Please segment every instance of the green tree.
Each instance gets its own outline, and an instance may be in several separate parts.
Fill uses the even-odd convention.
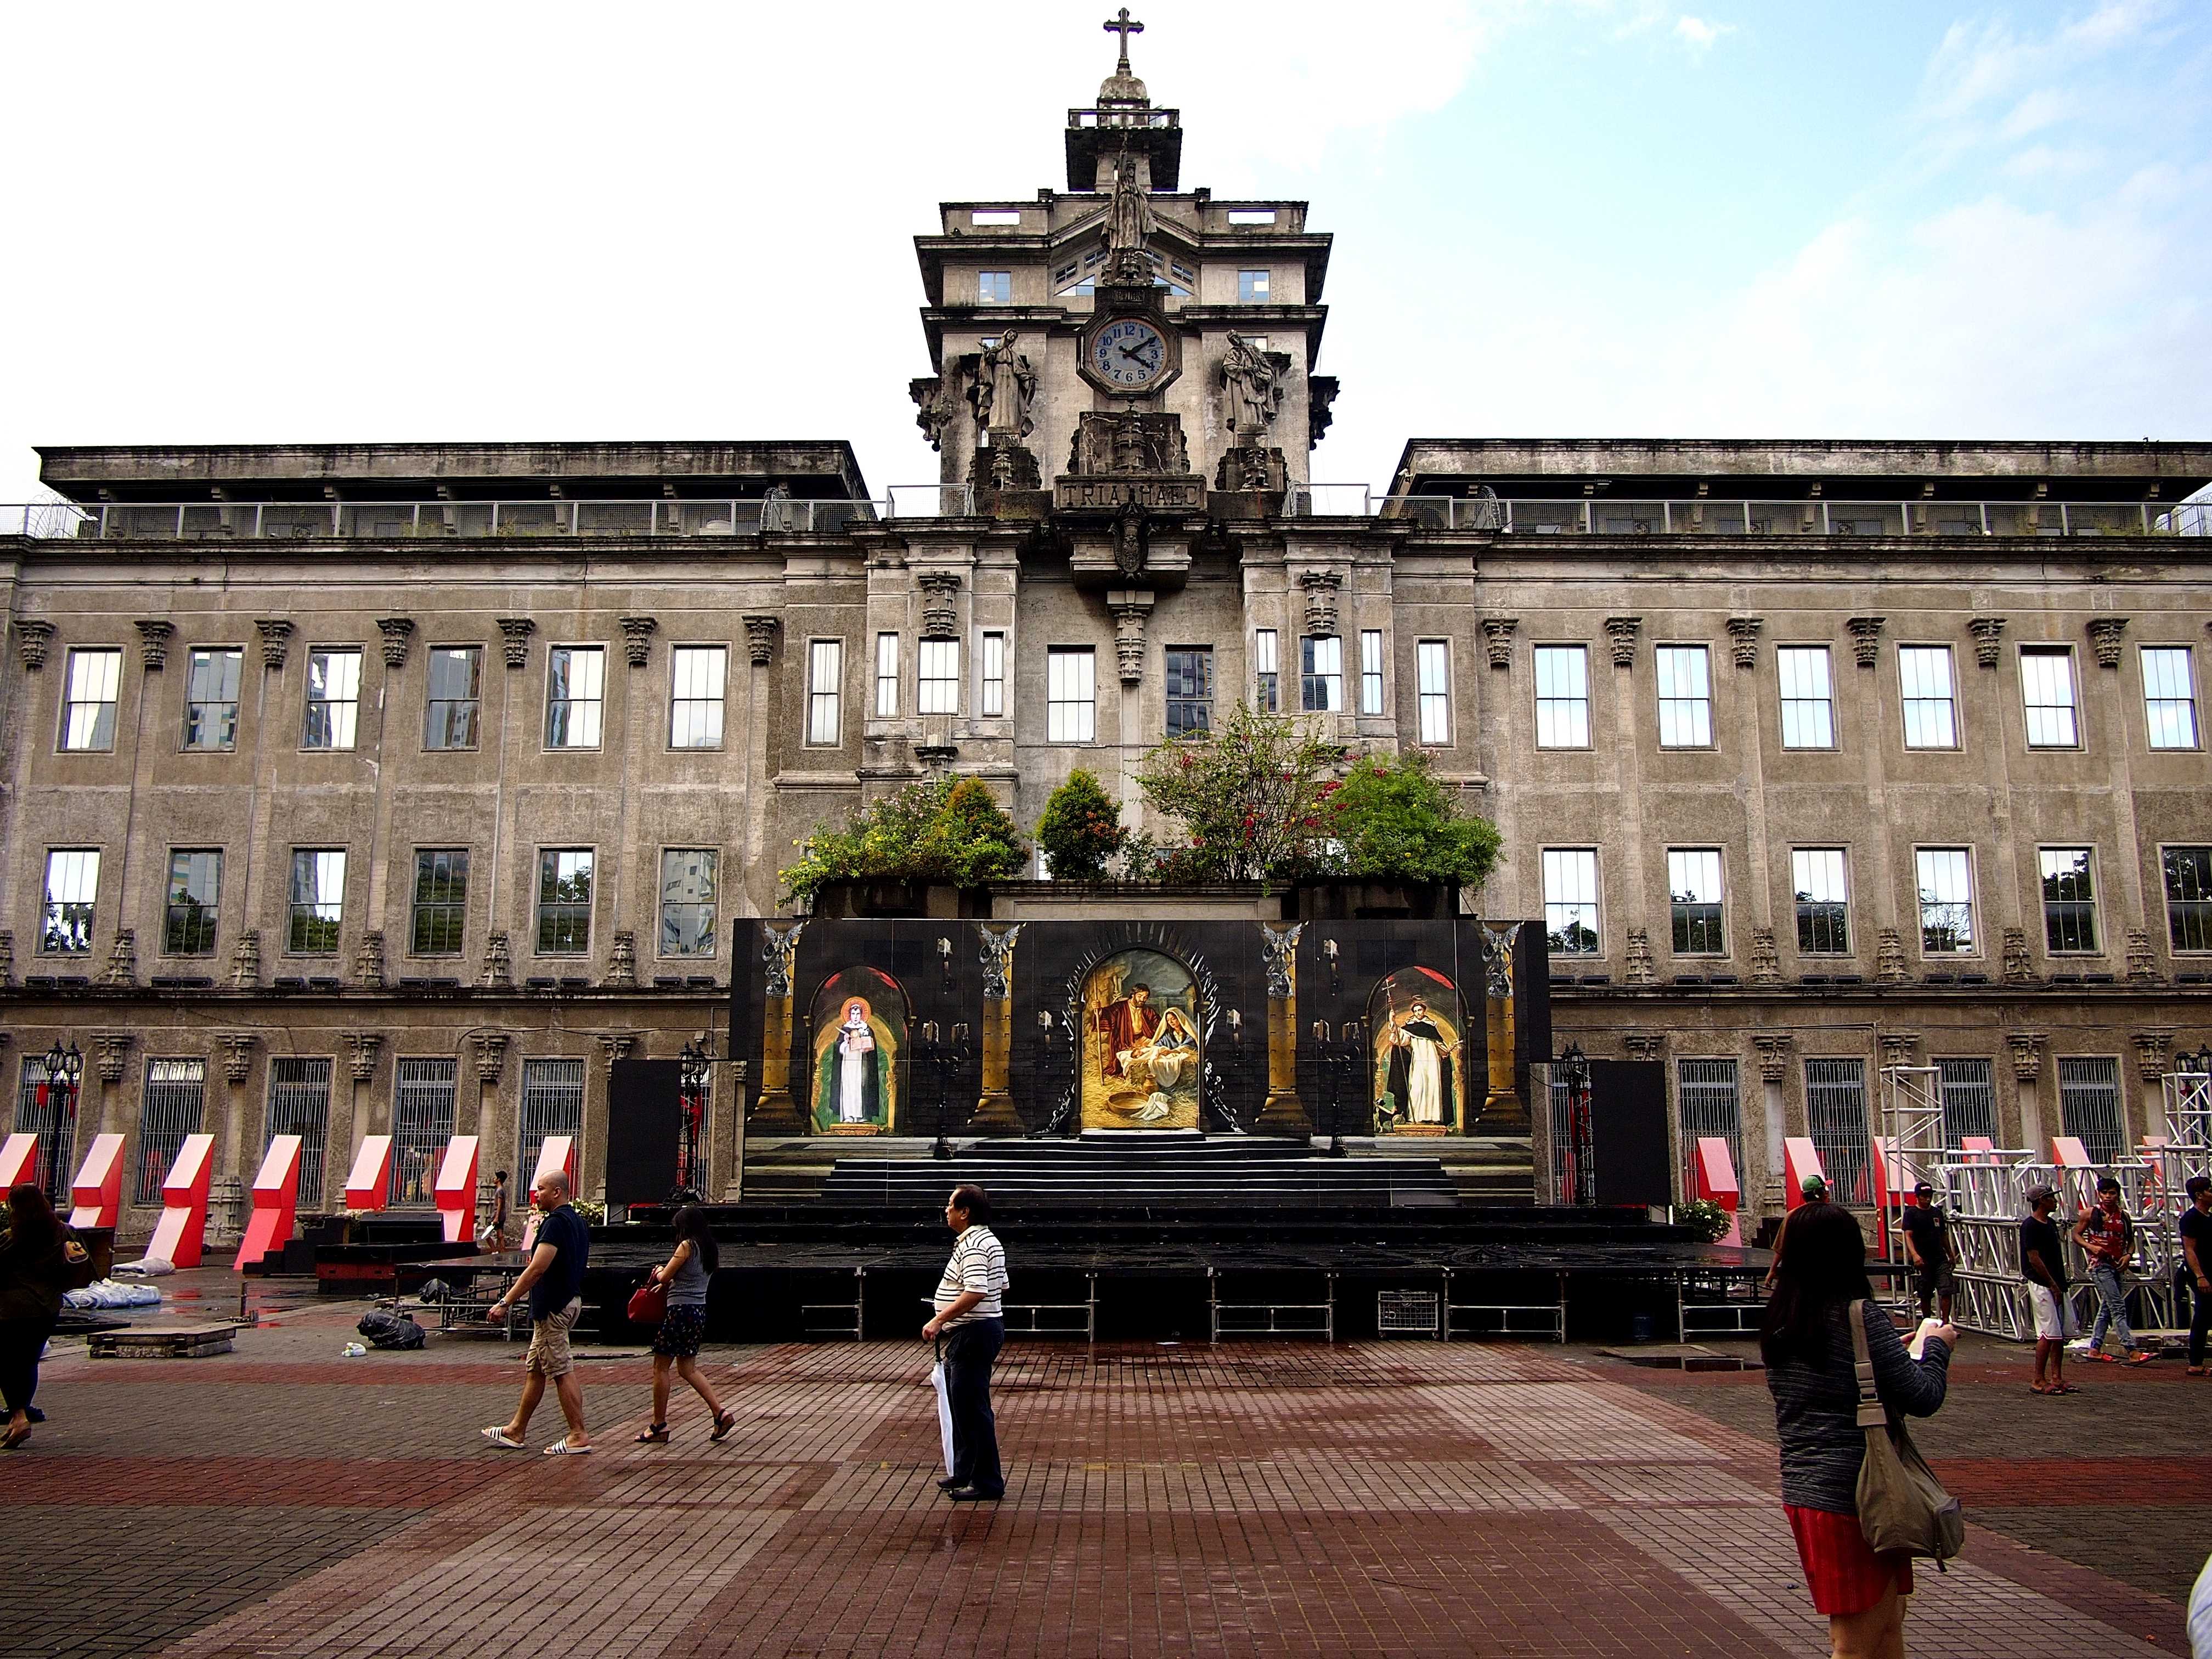
[[[1343,756],[1341,746],[1325,739],[1317,723],[1262,715],[1240,702],[1212,730],[1161,744],[1141,762],[1137,781],[1154,818],[1180,823],[1186,836],[1183,844],[1139,843],[1152,866],[1132,873],[1158,878],[1218,880],[1285,879],[1327,866],[1331,858],[1328,803],[1330,775]]]
[[[980,780],[944,776],[908,784],[864,810],[857,810],[840,826],[823,826],[799,842],[799,860],[779,872],[779,880],[792,900],[809,901],[825,883],[839,880],[920,880],[973,885],[1019,873],[1026,862],[1018,830]]]
[[[1036,843],[1046,854],[1055,878],[1073,880],[1100,880],[1105,876],[1107,861],[1122,848],[1125,840],[1119,804],[1108,797],[1094,774],[1078,769],[1048,799],[1036,830]]]
[[[1451,791],[1437,780],[1426,756],[1416,754],[1362,757],[1328,795],[1328,817],[1345,873],[1380,879],[1454,883],[1471,890],[1480,888],[1497,865],[1502,842],[1498,830],[1486,818],[1461,810]]]

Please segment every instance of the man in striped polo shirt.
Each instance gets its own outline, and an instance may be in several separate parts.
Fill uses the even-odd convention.
[[[925,1340],[944,1338],[942,1349],[953,1437],[953,1469],[939,1485],[955,1502],[997,1501],[1005,1491],[989,1395],[991,1368],[1004,1340],[1001,1296],[1009,1283],[1004,1249],[989,1227],[990,1201],[981,1188],[963,1183],[947,1200],[944,1216],[957,1242],[933,1299],[934,1315],[921,1331]]]

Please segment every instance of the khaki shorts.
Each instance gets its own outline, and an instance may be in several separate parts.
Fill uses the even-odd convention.
[[[553,1379],[565,1375],[574,1368],[568,1336],[581,1311],[580,1297],[572,1298],[563,1309],[548,1318],[532,1320],[531,1340],[526,1356],[526,1370]]]

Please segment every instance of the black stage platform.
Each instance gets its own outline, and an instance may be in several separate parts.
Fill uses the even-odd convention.
[[[1218,1340],[1241,1335],[1305,1335],[1344,1341],[1388,1334],[1610,1341],[1741,1329],[1766,1255],[1704,1244],[1641,1210],[1462,1205],[1437,1160],[1411,1156],[1331,1158],[1301,1139],[1117,1136],[1109,1140],[978,1141],[948,1159],[842,1158],[817,1198],[805,1204],[710,1206],[723,1262],[709,1292],[709,1340],[890,1339],[917,1334],[951,1242],[940,1217],[945,1196],[957,1182],[978,1181],[991,1192],[1012,1277],[1007,1322],[1014,1333],[1095,1340]],[[635,1340],[622,1310],[629,1291],[671,1247],[665,1206],[633,1206],[628,1224],[595,1229],[586,1321],[604,1339]]]

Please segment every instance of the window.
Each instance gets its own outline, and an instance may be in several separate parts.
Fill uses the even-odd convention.
[[[1865,1206],[1872,1202],[1869,1178],[1871,1148],[1863,1060],[1808,1058],[1805,1062],[1808,1129],[1836,1200],[1847,1206]]]
[[[1801,848],[1792,850],[1792,876],[1799,952],[1808,954],[1846,954],[1850,951],[1845,851],[1839,848]]]
[[[1926,848],[1916,850],[1916,870],[1923,955],[1972,954],[1976,950],[1972,876],[1969,852],[1965,848]]]
[[[724,703],[727,655],[726,647],[694,646],[676,647],[672,654],[671,749],[720,749],[723,740]]]
[[[1598,902],[1597,861],[1595,848],[1545,848],[1541,854],[1547,940],[1553,955],[1597,955],[1601,949]]]
[[[1703,646],[1661,646],[1656,653],[1659,702],[1660,743],[1662,747],[1711,747],[1712,743],[1708,650]]]
[[[1723,891],[1723,860],[1719,849],[1669,849],[1667,854],[1672,926],[1672,949],[1675,954],[1721,954],[1726,951]]]
[[[1590,747],[1587,647],[1577,646],[1537,646],[1534,652],[1536,690],[1537,747],[1544,749],[1576,749]]]
[[[1050,647],[1048,653],[1048,741],[1054,743],[1090,743],[1094,736],[1094,653],[1087,647]]]
[[[715,953],[716,936],[715,907],[718,854],[711,849],[665,849],[661,855],[659,956],[712,957]]]
[[[1417,642],[1417,665],[1419,741],[1425,745],[1446,745],[1451,742],[1449,652],[1446,641],[1428,640]]]
[[[582,1125],[586,1063],[579,1059],[535,1059],[524,1060],[517,1170],[535,1172],[544,1139],[557,1135],[580,1137]]]
[[[1783,748],[1817,750],[1834,748],[1833,702],[1829,649],[1822,647],[1787,647],[1777,648],[1776,659],[1781,700],[1781,734]]]
[[[235,748],[242,653],[235,648],[194,649],[189,654],[184,748],[189,750],[216,751]]]
[[[1011,302],[1011,271],[982,270],[978,273],[978,304],[1003,304]]]
[[[1383,711],[1384,677],[1382,635],[1381,630],[1360,631],[1361,683],[1359,712],[1364,714],[1381,714]]]
[[[478,647],[432,647],[428,659],[424,748],[432,750],[471,750],[478,744],[482,651]]]
[[[318,649],[309,652],[307,703],[301,746],[313,750],[350,750],[356,747],[362,654],[358,649]]]
[[[420,956],[459,955],[463,950],[470,858],[466,848],[427,848],[416,850],[411,910],[410,954]]]
[[[328,1058],[272,1057],[269,1065],[264,1149],[279,1134],[297,1134],[301,1139],[297,1196],[299,1206],[312,1210],[321,1206],[332,1061]]]
[[[214,953],[223,857],[221,850],[175,850],[172,852],[162,950],[165,954],[191,956]]]
[[[396,1207],[428,1207],[434,1203],[437,1164],[455,1127],[457,1060],[452,1059],[399,1059],[395,1064],[392,1158],[386,1201]]]
[[[980,715],[986,717],[1003,717],[1006,712],[1005,694],[1006,664],[1005,659],[1006,636],[1002,632],[988,631],[981,635]]]
[[[1334,637],[1306,637],[1301,641],[1301,708],[1303,712],[1340,712],[1343,708],[1343,685],[1341,639]]]
[[[88,752],[113,750],[122,652],[109,647],[70,650],[64,705],[60,747],[64,751]]]
[[[1259,712],[1268,713],[1279,712],[1279,665],[1276,629],[1255,629],[1254,657],[1255,677],[1255,700]]]
[[[2053,953],[2095,952],[2099,950],[2090,848],[2044,848],[2039,851],[2047,949]]]
[[[2161,854],[2170,943],[2175,951],[2212,951],[2212,847],[2166,847]]]
[[[896,633],[884,632],[876,635],[874,714],[878,718],[894,718],[898,713],[900,636]]]
[[[594,855],[591,848],[541,849],[538,891],[537,952],[542,955],[582,955],[589,951],[592,877]]]
[[[1212,697],[1212,649],[1208,647],[1171,647],[1165,651],[1165,730],[1168,738],[1179,738],[1193,732],[1210,730]]]
[[[98,849],[50,849],[46,860],[44,910],[39,946],[40,952],[53,954],[82,954],[91,951],[100,859]]]
[[[295,850],[292,857],[286,950],[299,954],[331,954],[338,950],[347,854],[342,850]]]
[[[554,647],[550,650],[545,746],[550,749],[596,749],[600,744],[604,687],[605,650],[599,647]]]
[[[1748,1180],[1742,1157],[1738,1064],[1735,1059],[1678,1059],[1677,1062],[1677,1094],[1680,1115],[1680,1142],[1683,1167],[1682,1191],[1686,1197],[1697,1192],[1697,1143],[1702,1138],[1720,1138],[1726,1140],[1733,1169],[1741,1186]]]
[[[960,677],[958,640],[924,639],[919,645],[917,712],[922,715],[957,714]]]
[[[1946,647],[1900,646],[1899,659],[1905,746],[1910,749],[1951,749],[1958,747],[1951,653]]]
[[[1996,1137],[1996,1127],[1992,1061],[1985,1058],[1935,1059],[1943,1120],[1944,1146],[1952,1148],[1961,1147],[1967,1136]]]
[[[841,683],[842,679],[842,641],[817,639],[809,644],[809,687],[806,744],[819,746],[836,746],[842,743]]]
[[[1243,303],[1267,303],[1270,297],[1270,272],[1267,270],[1239,270],[1238,274],[1238,301]]]
[[[2126,1135],[2119,1091],[2119,1061],[2113,1057],[2059,1057],[2057,1064],[2062,1120],[2064,1134],[2079,1138],[2093,1163],[2105,1164],[2118,1162],[2126,1153]]]
[[[2032,747],[2078,747],[2078,732],[2070,650],[2064,648],[2031,647],[2021,650],[2021,661],[2027,743]]]
[[[204,1058],[149,1058],[142,1104],[138,1160],[133,1203],[148,1206],[160,1202],[163,1180],[188,1136],[201,1132],[204,1103],[205,1063]]]
[[[2193,750],[2201,746],[2193,689],[2191,653],[2187,647],[2144,647],[2141,653],[2148,744],[2152,750]]]

